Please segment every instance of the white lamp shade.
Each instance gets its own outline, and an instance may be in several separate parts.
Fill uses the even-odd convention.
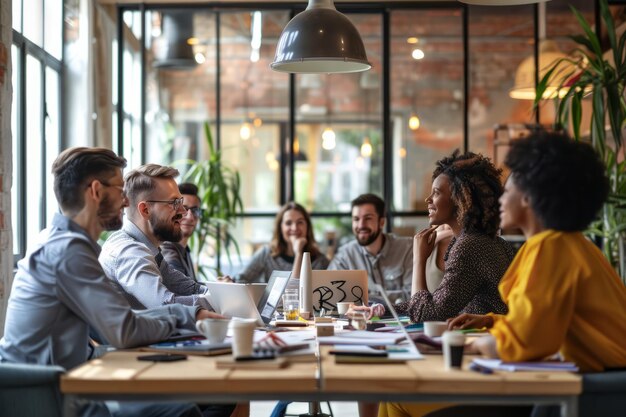
[[[510,97],[516,99],[534,100],[536,95],[535,84],[535,65],[534,56],[531,55],[523,60],[516,70],[515,80],[515,84],[509,93]],[[559,50],[555,42],[550,40],[546,40],[541,43],[541,47],[539,53],[539,80],[541,80],[552,66],[559,60],[568,56]],[[559,86],[564,76],[568,74],[569,62],[562,61],[557,68],[552,74],[542,98],[546,99],[554,97]],[[559,95],[562,97],[567,93],[567,89],[564,88],[559,91]]]
[[[364,71],[370,69],[371,65],[368,61],[363,43],[357,30],[350,20],[335,9],[332,0],[310,0],[307,9],[293,18],[285,27],[279,39],[274,61],[270,66],[274,71],[293,73],[348,73]]]

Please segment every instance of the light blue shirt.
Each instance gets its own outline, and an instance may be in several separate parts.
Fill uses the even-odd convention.
[[[117,283],[133,308],[138,309],[152,308],[163,305],[178,303],[186,305],[199,305],[210,310],[210,305],[206,299],[200,295],[207,293],[207,288],[181,272],[174,269],[164,259],[158,266],[155,256],[159,255],[159,250],[135,224],[125,217],[122,229],[113,233],[104,243],[99,259],[107,275]]]
[[[100,248],[82,228],[70,219],[60,214],[56,214],[49,229],[43,230],[35,247],[19,262],[7,308],[4,337],[0,341],[0,356],[3,360],[16,363],[53,364],[69,369],[80,365],[89,358],[89,327],[91,326],[111,344],[119,348],[127,348],[150,344],[169,338],[181,328],[194,329],[197,308],[175,305],[139,312],[132,311],[125,298],[113,289],[98,260]]]

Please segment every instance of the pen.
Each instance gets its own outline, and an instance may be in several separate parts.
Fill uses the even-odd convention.
[[[493,370],[489,368],[479,365],[475,363],[471,363],[469,367],[469,369],[475,372],[481,373],[484,374],[493,374]]]

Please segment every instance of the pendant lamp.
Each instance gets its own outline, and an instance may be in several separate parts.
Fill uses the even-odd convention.
[[[336,10],[332,0],[309,0],[306,10],[296,16],[285,26],[279,39],[274,60],[270,65],[271,69],[281,72],[294,73],[351,73],[369,70],[371,66],[367,59],[364,45],[356,28],[348,18]]]
[[[197,63],[192,45],[188,41],[193,35],[193,15],[185,11],[168,11],[163,13],[162,18],[162,32],[164,39],[164,47],[160,49],[155,55],[154,67],[166,69],[192,69],[196,67]]]
[[[493,6],[501,6],[522,5],[540,3],[549,1],[551,0],[459,0],[460,2],[472,5]]]
[[[509,96],[514,99],[535,100],[535,63],[534,56],[531,55],[523,60],[516,70],[514,87],[509,91]],[[539,79],[543,78],[548,70],[558,61],[569,57],[560,51],[556,43],[551,40],[543,40],[540,45],[539,52]],[[542,98],[547,99],[554,98],[557,92],[561,98],[567,93],[567,89],[563,88],[559,89],[560,82],[564,75],[570,72],[571,65],[566,61],[561,61],[556,69],[548,81],[548,84]]]

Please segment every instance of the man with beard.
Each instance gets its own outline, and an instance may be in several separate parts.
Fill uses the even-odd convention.
[[[163,241],[177,242],[182,238],[181,221],[187,211],[182,197],[174,178],[180,173],[175,168],[153,164],[146,164],[128,173],[125,178],[125,190],[129,203],[126,218],[120,230],[112,234],[103,245],[100,261],[108,276],[114,279],[134,309],[142,309],[175,303],[190,305],[198,305],[211,308],[203,295],[208,289],[190,277],[172,267],[163,257],[160,246]]]
[[[157,342],[169,338],[183,328],[194,329],[196,320],[216,316],[203,309],[178,305],[165,306],[140,312],[133,311],[126,300],[112,288],[98,260],[99,247],[96,241],[103,230],[109,230],[121,227],[123,210],[128,205],[123,190],[122,168],[126,165],[125,159],[106,149],[77,147],[62,152],[53,164],[54,191],[62,213],[55,214],[51,226],[42,232],[36,245],[29,250],[25,258],[19,262],[7,308],[4,337],[0,341],[0,362],[24,363],[61,366],[67,369],[73,368],[87,361],[93,354],[88,335],[90,326],[117,348],[130,348]],[[199,415],[195,406],[189,404],[169,405],[146,405],[122,402],[118,403],[94,403],[79,407],[81,416],[160,416]]]
[[[386,214],[384,201],[379,197],[373,194],[364,194],[359,196],[351,202],[352,212],[352,229],[357,239],[341,247],[329,265],[328,270],[367,270],[369,279],[369,296],[370,302],[383,303],[382,298],[372,291],[373,284],[381,284],[392,300],[404,300],[410,298],[413,254],[411,238],[399,237],[383,232]]]
[[[166,241],[162,243],[161,248],[164,259],[175,269],[197,281],[195,269],[191,257],[188,241],[193,234],[197,225],[202,212],[200,199],[198,196],[198,188],[195,184],[189,183],[182,183],[177,186],[183,198],[183,206],[187,209],[181,220],[181,239],[178,241]]]

